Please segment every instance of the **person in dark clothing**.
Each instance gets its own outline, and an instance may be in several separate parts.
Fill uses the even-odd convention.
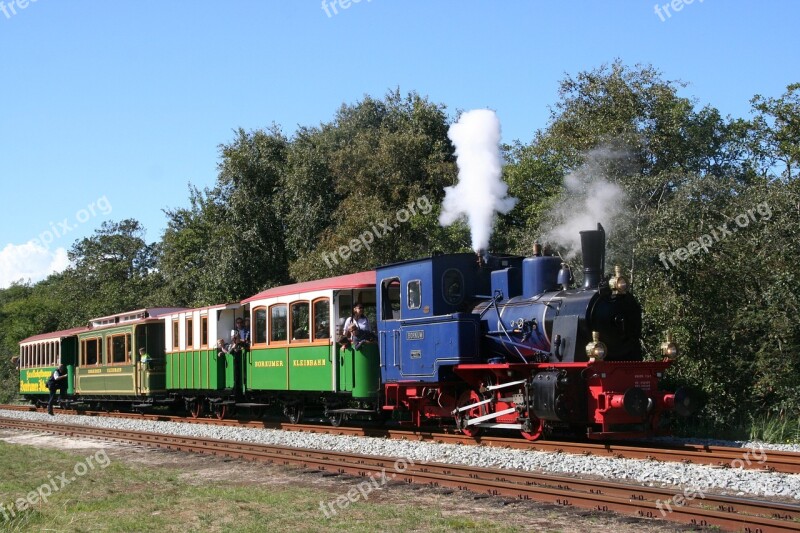
[[[48,382],[48,386],[50,393],[48,404],[48,414],[53,415],[53,405],[57,390],[60,391],[60,399],[63,400],[66,394],[68,386],[68,373],[65,365],[61,364],[53,373]]]

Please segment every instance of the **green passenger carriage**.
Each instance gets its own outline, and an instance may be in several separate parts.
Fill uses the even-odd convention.
[[[377,342],[369,340],[344,346],[337,341],[355,303],[362,304],[374,332],[376,299],[374,270],[269,289],[239,303],[220,304],[196,309],[170,308],[148,308],[92,319],[87,326],[28,338],[20,343],[20,392],[30,401],[47,399],[46,380],[60,363],[66,364],[69,372],[68,404],[81,404],[99,408],[142,409],[161,404],[183,404],[194,417],[208,411],[222,419],[236,406],[258,411],[270,406],[281,406],[290,420],[299,421],[307,407],[314,406],[335,425],[352,416],[380,416],[380,354]],[[250,320],[250,344],[240,351],[219,350],[218,341],[230,350],[236,319]]]
[[[91,320],[88,327],[77,334],[78,358],[74,381],[75,394],[80,398],[84,397],[100,404],[140,402],[137,407],[152,405],[156,398],[162,398],[165,393],[164,334],[163,321],[158,318],[161,314],[175,312],[176,308],[150,308],[112,315]],[[147,356],[143,362],[139,352],[142,347]]]
[[[170,393],[183,398],[188,411],[196,417],[206,410],[212,412],[223,419],[229,409],[243,393],[242,369],[232,353],[218,355],[217,342],[221,338],[227,345],[236,317],[243,317],[243,307],[239,302],[178,311],[162,315],[164,332],[164,350],[166,358],[166,387]]]
[[[276,400],[283,404],[286,415],[293,421],[301,419],[306,404],[324,405],[326,415],[335,424],[352,415],[377,412],[376,405],[381,385],[378,346],[374,343],[363,343],[358,349],[341,347],[336,341],[345,319],[351,315],[353,305],[358,302],[364,306],[373,329],[375,325],[375,272],[370,271],[272,288],[242,301],[247,306],[251,324],[251,349],[245,353],[243,366],[245,387],[253,402],[271,403]]]
[[[47,380],[61,363],[66,365],[69,373],[68,384],[68,394],[74,394],[73,379],[76,367],[78,348],[76,335],[88,328],[79,327],[66,330],[32,336],[21,341],[18,361],[19,369],[19,392],[25,399],[34,403],[47,400],[49,392],[45,384]]]

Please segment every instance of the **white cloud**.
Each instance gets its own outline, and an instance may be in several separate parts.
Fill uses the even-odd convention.
[[[69,262],[66,249],[58,248],[52,251],[34,243],[30,242],[20,245],[8,244],[0,252],[0,288],[6,288],[16,281],[30,282],[35,283],[54,273],[63,271],[69,266]]]

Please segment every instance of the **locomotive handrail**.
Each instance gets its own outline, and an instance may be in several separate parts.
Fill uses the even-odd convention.
[[[504,339],[499,336],[505,332],[499,331],[492,331],[485,334],[493,337],[497,337],[497,341],[498,341],[504,344],[511,344],[516,347],[520,347],[537,353],[537,354],[549,357],[550,353],[531,346],[525,345],[509,339]]]
[[[497,316],[498,323],[509,343],[513,346],[516,353],[522,362],[528,362],[519,350],[517,343],[513,342],[504,325],[497,304],[498,301],[502,299],[503,295],[500,291],[496,291],[494,296],[490,301],[488,306],[481,314],[481,319],[489,309],[494,308]],[[500,339],[507,351],[511,354],[511,350],[506,347],[506,342]]]
[[[453,313],[438,315],[413,318],[408,318],[399,320],[400,325],[403,326],[419,323],[432,323],[443,322],[447,319],[453,320],[466,319],[469,317],[474,317],[475,313],[456,312],[458,313]]]

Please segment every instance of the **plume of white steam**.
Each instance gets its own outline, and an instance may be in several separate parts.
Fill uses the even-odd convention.
[[[458,182],[454,187],[445,187],[445,196],[439,221],[442,226],[448,226],[462,217],[466,219],[471,231],[472,246],[475,251],[486,249],[489,243],[495,212],[508,213],[517,202],[517,198],[507,197],[507,185],[501,180],[502,164],[500,145],[501,133],[499,121],[494,111],[481,109],[463,113],[458,122],[450,126],[448,135],[454,144],[458,169]]]
[[[628,153],[603,146],[588,153],[582,165],[564,178],[565,189],[560,199],[546,216],[546,225],[552,228],[545,232],[544,239],[566,249],[565,258],[573,258],[581,253],[580,231],[597,229],[597,222],[601,223],[608,236],[625,221],[627,198],[621,187],[607,180],[608,169],[613,166],[627,165]]]

